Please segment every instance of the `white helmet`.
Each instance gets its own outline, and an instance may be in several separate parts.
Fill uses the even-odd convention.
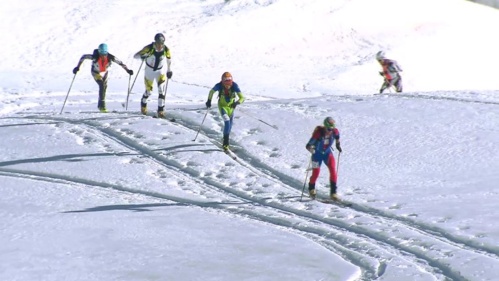
[[[379,51],[376,55],[376,59],[379,60],[385,59],[385,55],[384,51]]]

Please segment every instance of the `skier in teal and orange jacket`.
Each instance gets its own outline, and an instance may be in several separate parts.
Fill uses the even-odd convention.
[[[92,54],[86,54],[82,55],[77,65],[73,70],[73,74],[77,75],[76,74],[79,70],[82,63],[86,60],[92,60],[91,74],[98,85],[99,89],[98,109],[102,112],[107,112],[105,100],[106,96],[108,77],[108,69],[112,64],[114,62],[121,66],[129,75],[133,75],[133,70],[128,69],[126,65],[120,60],[113,55],[108,52],[108,48],[107,44],[103,43],[98,46],[98,49],[95,49]]]
[[[337,176],[336,165],[332,147],[335,142],[336,144],[336,148],[341,154],[342,150],[340,144],[340,134],[335,125],[335,120],[331,117],[326,117],[323,122],[323,126],[316,126],[310,139],[306,145],[306,149],[311,153],[312,174],[310,178],[308,188],[311,199],[316,197],[316,180],[318,179],[320,172],[320,168],[323,162],[325,163],[329,170],[330,190],[330,198],[336,201],[340,200],[337,194]]]
[[[211,101],[215,92],[218,92],[218,108],[221,115],[224,121],[223,136],[223,149],[228,151],[229,147],[229,136],[232,128],[235,108],[240,104],[244,102],[245,99],[238,85],[233,80],[232,75],[228,72],[224,72],[221,77],[221,81],[218,83],[210,90],[207,102],[206,103],[207,108],[211,108]]]

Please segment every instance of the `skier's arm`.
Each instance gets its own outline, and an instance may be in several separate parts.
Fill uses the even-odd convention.
[[[239,87],[237,83],[234,82],[232,86],[232,90],[235,92],[238,97],[237,103],[240,104],[242,104],[245,100],[245,98]]]
[[[212,89],[209,91],[208,100],[212,100],[212,98],[214,94],[216,91],[217,90]]]
[[[336,145],[336,148],[341,154],[342,150],[340,143],[340,136],[339,131],[336,127],[333,131],[333,133]]]
[[[317,140],[312,137],[306,145],[306,147],[305,147],[310,153],[314,153],[315,151]]]
[[[398,63],[394,60],[389,60],[387,67],[388,71],[394,73],[402,72],[402,70]]]
[[[116,57],[112,55],[110,55],[110,60],[121,66],[125,71],[129,73],[132,70],[129,70],[127,66],[120,60]]]
[[[167,72],[171,72],[171,59],[167,58],[166,62],[167,60]]]
[[[245,100],[245,98],[242,92],[236,92],[237,97],[238,95],[238,101],[237,99],[238,104],[240,104],[244,102]]]
[[[84,61],[84,60],[91,59],[93,58],[91,54],[86,54],[82,55],[77,65],[77,68],[79,68]]]
[[[79,70],[80,67],[84,60],[88,59],[92,59],[92,55],[90,54],[86,54],[82,55],[82,56],[78,62],[77,66],[73,69],[73,72],[76,76],[76,74]]]
[[[150,54],[150,49],[151,51],[150,45],[147,45],[134,55],[133,57],[137,59],[143,59],[147,58]]]
[[[400,66],[397,61],[393,61],[393,64],[394,68],[397,72],[401,72],[403,71],[401,67]]]
[[[207,108],[210,108],[211,106],[211,101],[214,94],[216,92],[220,90],[220,83],[217,83],[209,92],[208,98],[206,104]]]
[[[168,48],[165,46],[164,45],[165,50],[165,54],[167,66],[167,72],[171,72],[171,54],[169,48]]]
[[[306,149],[310,151],[312,153],[314,153],[316,147],[318,142],[322,135],[320,126],[317,126],[314,130],[312,136],[306,145]]]

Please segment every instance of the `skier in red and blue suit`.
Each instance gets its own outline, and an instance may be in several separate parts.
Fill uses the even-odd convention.
[[[314,130],[312,136],[306,145],[306,149],[312,154],[311,158],[312,168],[312,174],[310,178],[308,187],[310,196],[311,198],[315,198],[316,194],[316,182],[320,173],[320,168],[323,162],[325,163],[329,170],[330,188],[330,198],[335,201],[339,200],[337,193],[337,179],[336,162],[333,153],[332,145],[336,142],[336,148],[341,154],[342,150],[340,144],[340,134],[335,125],[335,120],[331,117],[326,117],[323,122],[323,126],[317,126]]]

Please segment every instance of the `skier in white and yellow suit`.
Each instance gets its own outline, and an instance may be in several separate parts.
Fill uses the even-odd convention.
[[[146,89],[141,100],[141,111],[145,116],[147,113],[147,100],[151,94],[154,80],[156,80],[158,89],[158,117],[163,118],[165,117],[164,109],[165,105],[165,93],[163,93],[163,83],[172,77],[171,64],[171,56],[169,48],[165,44],[165,36],[161,33],[156,34],[152,43],[147,45],[134,55],[134,58],[141,58],[146,64],[144,72],[144,81]],[[166,63],[166,78],[164,72],[164,71],[165,61]]]

